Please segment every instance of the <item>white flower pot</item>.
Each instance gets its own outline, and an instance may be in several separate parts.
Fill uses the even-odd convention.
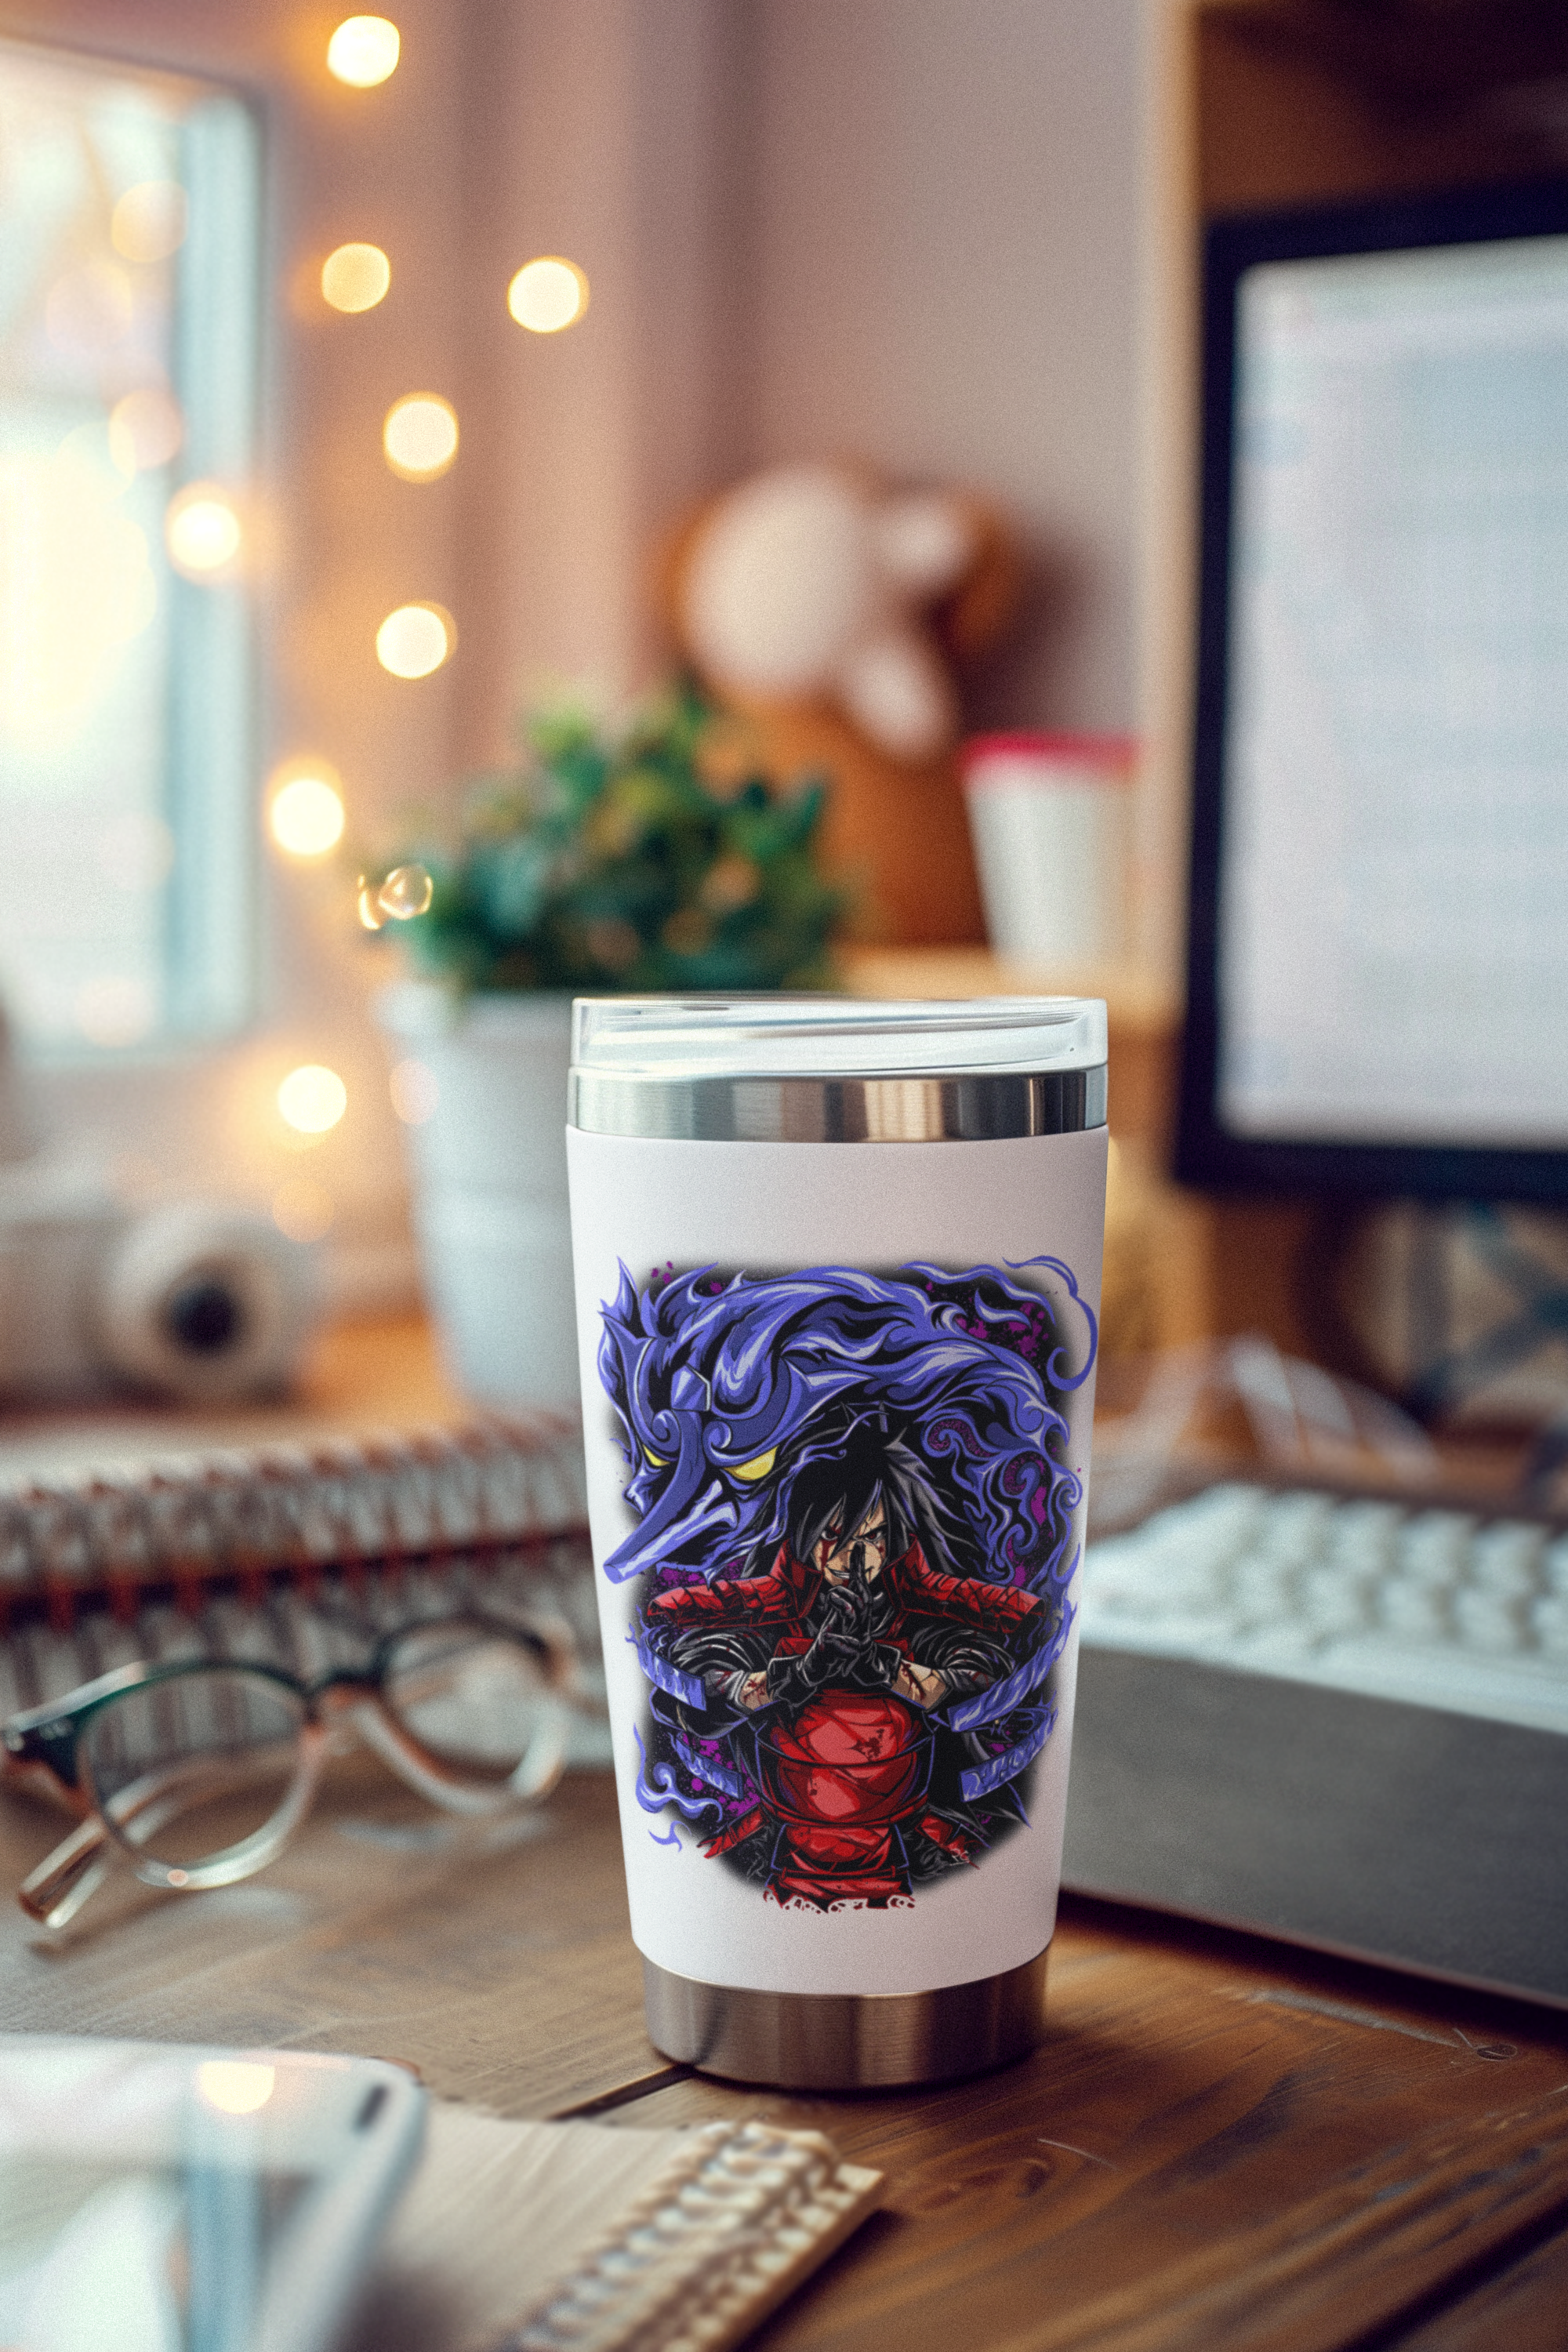
[[[395,1091],[404,1110],[426,1114],[405,1126],[416,1224],[427,1297],[449,1369],[464,1391],[481,1402],[576,1412],[580,1404],[564,1144],[571,1000],[550,994],[479,997],[456,1008],[445,991],[410,982],[382,992],[374,1008],[400,1070]]]

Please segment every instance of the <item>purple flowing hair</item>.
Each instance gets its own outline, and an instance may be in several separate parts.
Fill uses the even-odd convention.
[[[599,1373],[618,1416],[630,1475],[625,1494],[639,1523],[604,1564],[616,1582],[657,1570],[660,1583],[722,1574],[783,1538],[795,1474],[842,1448],[847,1433],[871,1415],[920,1457],[960,1531],[951,1564],[961,1571],[1043,1592],[1061,1591],[1072,1569],[1064,1555],[1083,1485],[1064,1454],[1068,1433],[1061,1402],[1089,1377],[1098,1343],[1095,1318],[1065,1263],[1043,1256],[1007,1268],[956,1272],[917,1264],[886,1275],[837,1267],[754,1277],[707,1268],[637,1286],[623,1265],[616,1299],[605,1304]]]

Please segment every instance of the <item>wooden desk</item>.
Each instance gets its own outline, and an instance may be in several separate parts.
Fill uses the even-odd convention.
[[[8,1887],[58,1834],[58,1817],[16,1801],[0,1806],[0,2026],[367,2052],[414,2062],[434,2091],[514,2116],[596,2113],[611,2127],[653,2126],[755,2113],[828,2130],[846,2153],[887,2171],[887,2208],[756,2339],[760,2352],[1200,2352],[1221,2345],[1248,2352],[1553,2352],[1568,2343],[1568,2020],[1084,1901],[1065,1905],[1052,1961],[1049,2041],[1032,2059],[989,2078],[938,2091],[837,2099],[792,2097],[717,2084],[664,2064],[645,2041],[609,1780],[594,1774],[570,1780],[532,1832],[469,1863],[428,1844],[420,1811],[367,1766],[342,1769],[331,1801],[277,1866],[246,1885],[191,1898],[158,1896],[126,1881],[95,1896],[72,1935],[50,1947],[9,1902]]]
[[[610,1783],[595,1774],[570,1779],[543,1815],[476,1859],[433,1843],[429,1816],[375,1766],[339,1767],[325,1802],[281,1862],[255,1881],[200,1897],[159,1896],[127,1879],[103,1890],[58,1944],[29,1927],[9,1891],[59,1835],[59,1815],[0,1797],[0,2027],[355,2051],[411,2061],[436,2093],[511,2116],[596,2113],[609,2127],[639,2127],[756,2113],[816,2126],[888,2175],[887,2208],[755,2340],[763,2352],[1561,2352],[1568,2344],[1568,2019],[1082,1900],[1065,1904],[1051,1967],[1048,2042],[1020,2066],[948,2090],[839,2099],[793,2098],[713,2084],[664,2063],[646,2042]],[[311,1362],[300,1404],[237,1417],[231,1441],[458,1414],[420,1324],[330,1333]],[[88,1427],[58,1415],[8,1421],[0,1446],[100,1452],[107,1425],[127,1443],[174,1444],[168,1420],[145,1410]]]

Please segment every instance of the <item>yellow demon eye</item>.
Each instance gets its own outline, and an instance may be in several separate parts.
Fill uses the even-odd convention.
[[[668,1457],[659,1457],[645,1446],[644,1451],[646,1462],[651,1466],[659,1467],[668,1466]]]
[[[776,1459],[777,1450],[776,1445],[735,1469],[733,1475],[746,1483],[757,1483],[766,1476],[773,1468]]]

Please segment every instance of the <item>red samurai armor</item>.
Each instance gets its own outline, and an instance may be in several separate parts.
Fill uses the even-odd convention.
[[[823,1570],[803,1562],[782,1545],[768,1573],[667,1591],[647,1603],[647,1629],[654,1640],[723,1633],[721,1679],[731,1698],[755,1709],[760,1804],[706,1849],[715,1854],[762,1834],[770,1837],[766,1890],[777,1901],[799,1900],[822,1908],[846,1902],[881,1906],[909,1895],[910,1835],[927,1839],[952,1863],[972,1859],[972,1840],[952,1809],[933,1805],[931,1785],[941,1741],[952,1738],[900,1684],[900,1665],[942,1675],[942,1693],[977,1688],[1010,1671],[1038,1621],[1040,1601],[1019,1588],[934,1570],[916,1541],[861,1587],[862,1656],[808,1689],[793,1688],[787,1662],[806,1660],[833,1609]]]

